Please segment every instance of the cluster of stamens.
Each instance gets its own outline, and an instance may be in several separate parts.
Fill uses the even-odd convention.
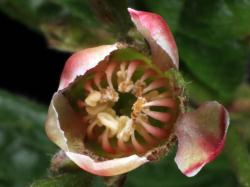
[[[86,138],[90,141],[95,140],[102,150],[111,154],[129,154],[133,152],[140,153],[145,153],[148,149],[162,140],[168,137],[173,118],[172,111],[175,111],[176,107],[176,100],[172,97],[171,92],[167,91],[168,83],[167,78],[163,78],[152,68],[151,68],[139,61],[133,61],[129,62],[112,62],[108,63],[103,71],[99,71],[90,79],[85,82],[84,87],[85,91],[87,91],[87,95],[84,100],[80,102],[79,106],[86,111],[86,120],[88,124],[86,131]],[[131,114],[118,114],[114,107],[119,101],[123,94],[131,94],[131,97],[135,97],[135,102],[130,106],[128,106]],[[141,75],[136,77],[135,75],[140,69]]]

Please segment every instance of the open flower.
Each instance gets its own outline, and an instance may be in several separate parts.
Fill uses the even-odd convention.
[[[150,56],[127,45],[117,44],[85,49],[74,54],[67,61],[62,74],[58,91],[54,95],[51,102],[46,123],[46,131],[50,139],[64,151],[68,157],[83,169],[94,174],[104,176],[111,176],[121,174],[134,169],[147,162],[156,160],[167,154],[172,145],[178,140],[178,148],[175,160],[180,170],[187,176],[193,176],[207,163],[214,159],[222,149],[229,121],[228,114],[224,107],[217,102],[208,102],[200,106],[195,112],[185,112],[183,106],[183,88],[175,75],[178,68],[178,53],[174,39],[165,21],[160,16],[156,14],[129,9],[130,16],[138,31],[148,42],[151,51]]]

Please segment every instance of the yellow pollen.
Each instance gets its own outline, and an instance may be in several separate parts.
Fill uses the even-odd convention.
[[[101,98],[101,93],[97,91],[94,91],[90,93],[85,100],[85,102],[88,106],[95,107],[97,103]]]
[[[101,91],[101,97],[100,102],[104,103],[109,101],[116,102],[118,101],[119,97],[118,93],[113,89],[108,87],[109,88],[103,89]]]
[[[132,109],[133,110],[131,115],[132,119],[136,119],[141,112],[146,102],[146,99],[142,97],[138,97],[135,103],[133,104]]]
[[[133,89],[132,93],[137,97],[143,96],[142,95],[143,91],[146,86],[146,83],[142,81],[139,80],[137,81],[136,82]]]
[[[127,93],[131,91],[132,90],[134,85],[133,86],[133,81],[128,79],[127,74],[128,74],[126,68],[125,70],[126,66],[126,63],[122,63],[120,67],[120,70],[116,73],[117,77],[118,89],[119,92]]]
[[[90,80],[90,91],[84,101],[78,100],[78,105],[80,109],[85,108],[86,116],[87,116],[85,120],[88,124],[86,127],[87,141],[95,141],[104,151],[109,152],[111,147],[116,146],[118,147],[118,152],[113,154],[119,154],[124,151],[124,154],[130,154],[134,152],[142,153],[154,144],[154,137],[162,140],[161,130],[164,131],[167,124],[163,116],[170,116],[171,108],[168,103],[169,94],[168,91],[163,92],[161,88],[165,88],[166,86],[159,83],[158,76],[152,77],[150,73],[154,69],[145,67],[136,61],[130,62],[123,62],[119,65],[115,62],[111,62],[103,72],[100,71],[93,80]],[[162,126],[153,126],[156,120]],[[162,107],[168,108],[163,112]],[[144,68],[138,70],[138,66]],[[131,102],[134,102],[131,108]]]

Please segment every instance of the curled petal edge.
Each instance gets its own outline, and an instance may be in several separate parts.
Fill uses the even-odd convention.
[[[226,134],[229,124],[229,116],[227,111],[222,105],[217,102],[213,101],[214,102],[208,102],[200,106],[196,111],[189,113],[184,114],[177,120],[175,132],[178,139],[178,148],[175,160],[179,169],[180,169],[185,176],[191,177],[197,174],[202,168],[206,164],[215,159],[215,158],[222,150],[225,142]]]
[[[96,161],[89,157],[90,156],[70,152],[66,152],[66,155],[73,161],[81,168],[93,174],[101,176],[112,176],[122,174],[130,171],[142,165],[149,161],[144,157],[140,157],[136,155],[132,155],[127,157],[119,158],[114,159],[105,161]]]
[[[106,58],[110,53],[118,49],[118,44],[114,44],[112,45],[104,45],[92,48],[88,48],[75,53],[68,59],[64,67],[64,69],[62,73],[58,90],[61,90],[67,87],[70,83],[74,81],[77,76],[79,76],[83,75],[89,70],[93,68]]]
[[[154,63],[162,70],[164,71],[172,67],[179,68],[179,60],[177,47],[173,36],[166,22],[165,21],[160,15],[148,12],[133,10],[135,9],[128,8],[128,10],[130,14],[132,22],[134,23],[137,29],[144,37],[148,42],[150,46]]]
[[[56,108],[54,104],[54,100],[53,98],[49,107],[48,114],[45,125],[45,130],[47,134],[47,135],[51,141],[52,141],[62,149],[64,150],[68,150],[67,141],[67,140],[64,135],[64,131],[61,129],[58,114]],[[56,92],[53,97],[54,98],[56,94]]]

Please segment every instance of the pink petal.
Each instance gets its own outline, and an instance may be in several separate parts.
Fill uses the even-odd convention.
[[[116,44],[112,45],[105,45],[93,48],[84,49],[84,50],[74,53],[67,61],[64,68],[63,72],[61,76],[60,82],[58,90],[61,90],[68,86],[70,83],[74,81],[77,76],[83,75],[89,70],[93,68],[97,65],[102,61],[112,52],[118,49]]]
[[[64,131],[61,129],[60,124],[58,117],[58,113],[54,105],[54,101],[52,98],[51,105],[50,103],[47,119],[45,124],[45,128],[47,135],[51,141],[52,141],[62,149],[64,150],[68,150],[67,141],[67,140],[64,135]]]
[[[172,67],[178,68],[179,64],[178,50],[177,49],[175,41],[171,32],[167,24],[163,18],[160,15],[148,12],[134,10],[130,8],[128,10],[130,14],[132,20],[136,27],[139,32],[143,35],[150,45],[153,58],[153,62],[157,64],[163,71],[168,69]]]
[[[229,117],[228,113],[224,107],[220,103],[213,101],[215,102],[208,102],[200,106],[196,111],[189,113],[184,114],[177,120],[175,132],[177,136],[178,140],[178,149],[175,161],[178,167],[185,175],[190,177],[196,175],[200,171],[203,166],[211,161],[221,152],[224,145],[227,130],[229,123]]]
[[[45,129],[47,134],[50,139],[62,149],[66,151],[83,151],[84,149],[83,140],[85,133],[85,126],[83,122],[78,114],[74,112],[71,106],[68,101],[62,93],[58,92],[56,92],[53,97],[50,105],[47,119],[45,125]]]
[[[136,155],[132,155],[127,157],[120,158],[104,161],[96,161],[88,156],[86,155],[79,154],[70,152],[66,152],[67,156],[73,161],[80,167],[85,170],[93,174],[101,176],[112,176],[122,174],[130,171],[149,161],[144,157],[140,157]]]

